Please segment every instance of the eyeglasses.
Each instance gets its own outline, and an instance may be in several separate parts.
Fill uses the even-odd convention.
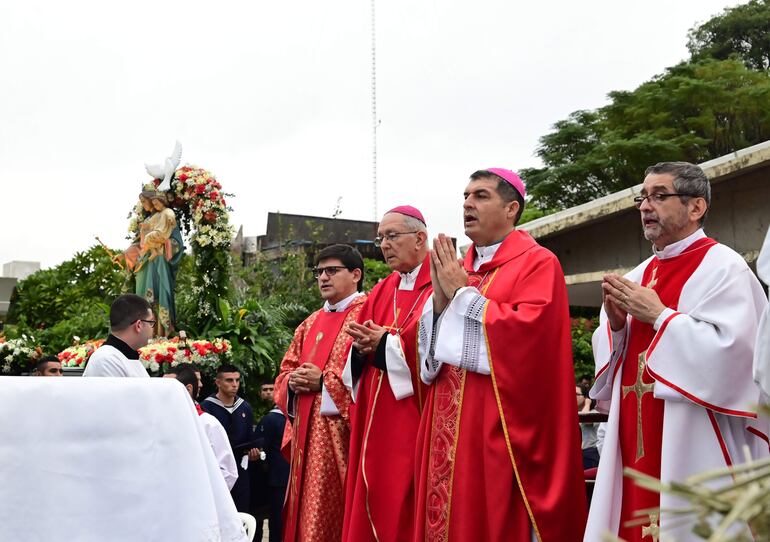
[[[394,232],[388,233],[383,236],[377,236],[374,240],[374,245],[379,248],[382,244],[382,242],[386,240],[392,243],[392,242],[396,241],[398,237],[402,235],[418,233],[417,231],[410,231],[406,232]]]
[[[156,325],[157,321],[158,320],[152,320],[140,319],[140,321],[151,325],[151,327],[154,327]]]
[[[322,274],[326,273],[327,277],[331,278],[332,277],[337,274],[340,270],[347,269],[347,267],[343,266],[328,266],[326,267],[318,267],[313,269],[314,278],[320,278]]]
[[[636,207],[640,208],[643,202],[648,199],[650,204],[656,205],[660,204],[664,202],[666,198],[677,196],[682,197],[698,197],[693,194],[681,193],[654,193],[646,196],[638,196],[633,198]]]

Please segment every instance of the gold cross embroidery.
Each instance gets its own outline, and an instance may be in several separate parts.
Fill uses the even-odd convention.
[[[655,267],[653,270],[652,276],[648,282],[645,286],[645,287],[650,288],[654,288],[656,285],[658,281],[657,280],[657,275],[658,267]]]
[[[638,364],[637,379],[633,386],[623,386],[622,390],[624,399],[630,392],[635,392],[637,401],[637,442],[636,461],[639,461],[645,455],[643,438],[642,423],[642,399],[645,394],[653,391],[654,385],[644,383],[642,378],[645,370],[645,356],[646,352],[642,352],[638,358]]]
[[[652,513],[649,516],[650,524],[647,526],[642,526],[642,538],[651,537],[653,542],[657,542],[659,539],[660,528],[658,524],[658,514]]]

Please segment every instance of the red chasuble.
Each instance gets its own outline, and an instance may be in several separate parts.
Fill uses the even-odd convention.
[[[362,296],[353,300],[345,310],[337,312],[316,311],[297,328],[293,341],[283,360],[275,385],[275,401],[288,418],[288,403],[291,399],[288,388],[288,375],[305,362],[309,362],[319,366],[323,375],[323,385],[339,411],[339,415],[325,416],[320,415],[321,392],[296,395],[293,419],[284,432],[284,446],[290,444],[290,458],[291,469],[284,511],[284,541],[318,542],[325,541],[336,541],[340,540],[344,508],[344,484],[348,460],[350,395],[341,378],[351,340],[343,329],[357,318],[366,298]]]
[[[645,355],[656,346],[651,343],[656,333],[652,325],[631,317],[629,329],[629,343],[622,363],[619,437],[623,466],[632,468],[659,479],[661,471],[661,451],[663,427],[664,401],[653,397],[654,380],[646,370]],[[644,271],[642,285],[654,289],[663,304],[672,309],[677,310],[682,288],[701,263],[709,249],[717,243],[713,239],[703,238],[693,243],[681,255],[661,260],[656,257],[652,259]],[[624,477],[619,536],[628,542],[643,541],[643,526],[649,527],[649,521],[627,527],[627,522],[640,518],[634,512],[660,506],[659,494],[639,487],[628,477]]]
[[[507,236],[491,261],[486,263],[476,272],[471,271],[475,249],[471,247],[464,262],[470,281],[487,299],[482,319],[490,360],[491,376],[467,371],[444,364],[434,382],[425,405],[420,431],[418,456],[417,519],[415,540],[447,540],[530,541],[531,529],[539,541],[566,542],[582,540],[587,510],[582,470],[581,441],[575,404],[570,325],[565,282],[558,260],[552,253],[538,245],[527,232],[515,230]]]
[[[417,331],[423,305],[432,292],[429,262],[426,258],[419,272],[413,291],[398,290],[401,278],[396,271],[374,287],[358,318],[361,323],[370,319],[379,325],[389,327],[391,334],[399,334],[407,363],[410,368],[414,392],[412,396],[397,400],[391,389],[387,373],[370,364],[365,366],[360,381],[356,401],[351,407],[351,438],[349,467],[346,488],[346,507],[342,541],[356,542],[383,541],[410,541],[413,536],[414,514],[414,464],[416,440],[426,388],[420,379],[419,360],[417,354]]]

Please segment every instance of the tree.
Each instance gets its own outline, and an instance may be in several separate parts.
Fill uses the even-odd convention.
[[[592,336],[595,329],[598,325],[598,318],[594,318],[590,319],[582,317],[571,318],[571,330],[573,350],[573,359],[575,378],[578,382],[584,378],[591,380],[594,378],[595,366],[592,345]]]
[[[713,17],[708,21],[691,29],[688,35],[688,46],[693,62],[709,58],[724,60],[735,57],[745,63],[747,67],[757,70],[766,70],[770,68],[770,0],[752,0],[746,4],[727,9],[721,14]]]
[[[47,353],[57,353],[72,344],[73,336],[85,338],[105,338],[108,331],[108,313],[110,300],[122,292],[125,276],[112,262],[106,252],[98,245],[84,252],[77,253],[70,259],[53,268],[39,271],[18,283],[9,308],[8,322],[21,333],[31,334]]]
[[[541,209],[560,209],[574,206],[639,183],[646,167],[659,161],[682,160],[697,163],[721,156],[770,138],[770,78],[767,73],[751,70],[740,61],[707,59],[694,63],[681,63],[631,91],[616,91],[609,94],[610,104],[595,111],[576,111],[566,120],[555,123],[553,132],[542,137],[537,153],[546,166],[538,169],[526,169],[521,172],[527,182],[533,205]]]

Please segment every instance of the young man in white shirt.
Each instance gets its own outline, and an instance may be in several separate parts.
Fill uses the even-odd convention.
[[[110,323],[111,333],[103,345],[92,354],[82,376],[111,377],[150,377],[140,361],[139,349],[147,344],[154,335],[156,321],[149,303],[145,298],[134,294],[124,294],[115,299],[110,308]]]

